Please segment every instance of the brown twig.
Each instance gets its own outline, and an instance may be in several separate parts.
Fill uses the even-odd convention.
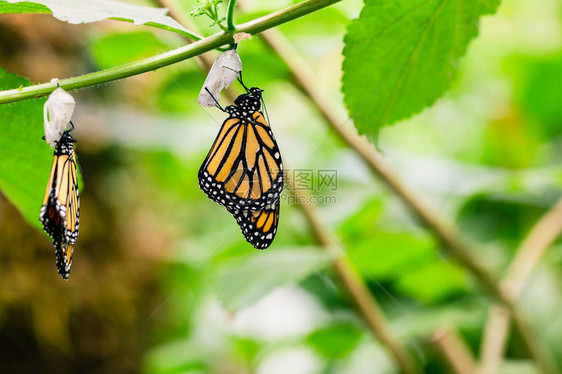
[[[368,327],[373,333],[390,352],[403,372],[407,374],[414,374],[419,373],[417,366],[401,343],[393,337],[388,327],[383,312],[364,282],[350,265],[344,257],[333,257],[333,267],[336,274],[355,305],[359,313],[364,319]],[[330,235],[319,222],[314,206],[306,203],[297,203],[312,229],[314,235],[320,245],[328,251],[332,251],[334,242]],[[156,0],[160,5],[169,9],[170,16],[186,27],[195,30],[194,26],[174,2],[167,0]],[[286,178],[291,191],[296,197],[297,202],[307,201],[306,197],[294,187],[294,182],[288,172]],[[208,72],[213,63],[213,59],[201,54],[200,59],[200,66]],[[232,90],[227,90],[227,95],[232,102],[236,96]]]
[[[436,331],[432,336],[431,341],[436,347],[442,357],[449,366],[454,374],[474,374],[476,369],[476,362],[470,350],[462,338],[454,328],[443,327]]]
[[[519,297],[532,272],[545,252],[562,232],[562,198],[550,210],[545,213],[533,227],[520,246],[507,269],[506,274],[501,283],[501,288],[514,300]],[[497,372],[505,348],[505,344],[509,331],[510,312],[501,306],[495,306],[490,309],[490,316],[485,329],[481,352],[481,361],[480,372],[484,374]]]
[[[341,118],[330,101],[321,91],[316,89],[315,85],[311,78],[313,76],[307,63],[302,60],[299,55],[281,33],[275,30],[268,30],[260,34],[262,40],[276,53],[283,59],[289,68],[293,81],[303,94],[310,99],[335,133],[351,148],[360,156],[374,174],[380,178],[403,202],[436,236],[456,261],[470,272],[482,285],[486,290],[511,312],[514,323],[519,331],[530,353],[543,373],[556,373],[555,364],[549,357],[545,348],[534,337],[534,333],[528,326],[515,304],[490,273],[474,255],[474,251],[463,237],[455,225],[441,216],[438,212],[421,197],[406,185],[402,181],[378,151],[363,138],[359,137],[353,129],[345,125],[351,123],[350,119]]]
[[[531,230],[518,249],[514,258],[508,267],[506,274],[501,283],[502,289],[514,299],[519,297],[530,275],[546,251],[556,239],[562,231],[562,198],[556,204],[541,217]]]
[[[497,373],[505,347],[505,343],[510,329],[510,315],[508,310],[501,306],[495,305],[490,308],[488,321],[485,326],[483,340],[481,347],[480,360],[481,361],[478,370],[478,374],[490,374]]]

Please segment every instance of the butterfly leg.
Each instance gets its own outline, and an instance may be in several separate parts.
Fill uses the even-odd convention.
[[[243,83],[242,76],[242,71],[239,71],[238,80],[239,82],[246,91],[248,93],[250,93],[250,91],[248,87]]]
[[[224,112],[226,112],[226,110],[221,106],[217,100],[209,90],[206,86],[205,89],[209,94],[211,97],[215,102],[216,103],[215,106],[219,109]]]

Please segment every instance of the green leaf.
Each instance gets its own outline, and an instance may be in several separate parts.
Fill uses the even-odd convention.
[[[525,114],[533,118],[537,122],[531,124],[533,131],[540,134],[545,138],[552,138],[562,135],[562,108],[560,104],[562,100],[562,53],[558,52],[554,54],[545,56],[520,57],[515,58],[513,64],[519,68],[515,75],[514,84],[516,99]]]
[[[410,271],[404,274],[399,280],[397,284],[398,289],[405,293],[415,296],[418,299],[427,303],[436,303],[450,296],[467,290],[468,286],[468,280],[464,272],[457,266],[449,262],[446,262],[441,260],[425,266]]]
[[[536,222],[555,201],[559,194],[554,193],[550,196],[539,189],[532,192],[522,187],[515,187],[514,190],[502,192],[503,191],[484,192],[471,196],[459,210],[457,221],[460,229],[474,240],[479,242],[494,241],[498,242],[504,240],[510,247],[515,248]]]
[[[307,343],[313,347],[317,352],[329,358],[341,358],[346,356],[356,348],[360,340],[362,333],[358,327],[352,324],[346,323],[338,323],[312,332],[306,339]]]
[[[383,208],[383,202],[379,199],[373,199],[373,200],[366,202],[360,210],[348,219],[346,221],[342,226],[340,230],[342,238],[346,243],[353,244],[361,242],[362,239],[365,233],[373,233],[381,215]]]
[[[200,106],[196,101],[196,97],[192,100],[186,99],[188,93],[192,92],[196,95],[201,88],[202,82],[206,79],[200,70],[187,70],[189,71],[170,72],[162,77],[162,83],[156,98],[156,105],[161,111],[182,114],[196,110],[200,110]]]
[[[370,234],[353,247],[353,255],[362,266],[367,273],[367,275],[371,275],[381,279],[393,279],[398,278],[407,273],[433,261],[437,258],[436,251],[436,245],[432,238],[424,235],[417,235],[407,232],[385,232],[380,230]]]
[[[190,12],[191,16],[195,17],[203,15],[209,15],[212,19],[217,20],[217,16],[215,11],[220,3],[222,3],[222,0],[196,0],[196,6],[195,4]]]
[[[298,281],[324,268],[331,262],[327,253],[319,249],[313,248],[300,248],[298,249],[282,249],[263,251],[256,251],[240,259],[233,260],[219,267],[217,275],[215,288],[219,298],[227,308],[236,310],[256,302],[274,288],[289,283]]]
[[[244,80],[248,82],[259,82],[262,86],[274,80],[285,80],[289,79],[289,73],[286,64],[280,57],[273,53],[270,53],[264,46],[259,43],[243,43],[238,47],[238,52],[243,62],[244,74]],[[263,68],[267,65],[267,69]]]
[[[458,267],[441,259],[437,253],[437,245],[431,237],[407,232],[392,232],[376,231],[363,236],[363,240],[351,247],[350,252],[361,266],[359,269],[367,282],[372,281],[373,277],[378,281],[388,281],[401,292],[411,296],[426,303],[436,303],[448,297],[465,291],[468,285],[465,273]]]
[[[201,346],[200,342],[196,342],[189,340],[178,340],[153,348],[144,354],[143,359],[143,372],[154,374],[190,373],[201,373],[208,372],[208,364],[205,358],[205,353],[208,349]]]
[[[247,338],[235,338],[234,344],[237,352],[240,357],[247,363],[252,363],[256,358],[260,352],[260,350],[264,343],[251,339]]]
[[[343,223],[340,230],[342,238],[349,253],[359,265],[358,270],[367,283],[377,283],[384,282],[402,293],[427,303],[435,303],[452,295],[465,291],[468,285],[463,270],[443,260],[438,254],[439,244],[427,233],[415,231],[399,230],[390,231],[379,223],[384,207],[383,203],[377,199],[369,201]]]
[[[499,4],[499,0],[476,1],[472,0],[366,0],[359,18],[350,23],[344,39],[343,88],[345,104],[360,133],[364,133],[375,139],[381,127],[409,117],[434,103],[447,89],[457,73],[459,61],[466,51],[470,40],[477,36],[479,18],[484,14],[493,12]]]
[[[460,330],[470,330],[474,329],[479,331],[487,318],[486,308],[482,308],[482,300],[478,298],[468,298],[457,301],[449,302],[423,308],[418,308],[415,312],[415,319],[408,315],[404,315],[400,318],[395,319],[392,323],[392,327],[395,332],[397,337],[406,341],[412,338],[418,338],[422,336],[428,336],[435,332],[438,328],[445,326],[454,326]]]
[[[303,18],[281,25],[280,28],[287,36],[301,37],[306,34],[307,38],[313,36],[320,36],[324,37],[328,35],[340,35],[345,31],[345,27],[349,21],[348,17],[339,9],[332,7],[328,7],[316,12],[312,13]],[[255,14],[252,18],[247,15],[249,14],[244,14],[244,19],[250,20],[257,18]]]
[[[111,33],[92,42],[92,53],[99,67],[103,69],[121,65],[129,62],[159,53],[170,48],[152,33],[147,31],[135,31],[129,32]]]
[[[50,13],[59,20],[73,24],[88,23],[110,19],[131,22],[135,25],[147,25],[175,32],[189,37],[195,39],[201,38],[182,26],[172,18],[166,15],[168,9],[164,8],[156,8],[125,3],[119,1],[105,0],[85,1],[63,0],[36,0],[32,2],[21,0],[0,0],[0,13]]]
[[[340,312],[343,310],[348,311],[351,307],[348,301],[347,295],[345,295],[343,290],[336,284],[334,280],[329,274],[324,273],[322,274],[314,274],[302,280],[299,284],[300,287],[316,297],[327,311],[334,312]]]
[[[0,1],[0,14],[6,14],[29,13],[51,13],[49,9],[45,6],[40,4],[29,2],[23,2],[15,4],[11,4],[4,1]]]
[[[0,105],[0,117],[2,121],[0,128],[0,176],[0,190],[22,213],[28,222],[34,226],[40,228],[38,217],[50,172],[50,168],[52,161],[52,150],[42,138],[43,134],[43,106],[46,98],[22,101],[16,103]],[[27,86],[31,83],[23,78],[0,69],[0,90],[21,86]]]

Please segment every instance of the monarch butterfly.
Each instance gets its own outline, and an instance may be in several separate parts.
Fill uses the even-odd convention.
[[[279,216],[280,200],[279,200],[274,204],[267,207],[263,210],[253,212],[249,211],[231,211],[238,224],[240,227],[245,239],[257,249],[264,249],[270,246],[276,234]]]
[[[78,235],[80,206],[74,146],[75,141],[70,134],[73,128],[63,132],[60,139],[56,143],[51,171],[39,217],[44,229],[52,239],[55,247],[56,263],[59,273],[64,279],[68,279],[72,260],[73,249]]]
[[[248,93],[239,95],[234,104],[223,109],[230,115],[224,122],[215,141],[201,167],[198,174],[199,183],[200,187],[210,199],[224,206],[231,211],[256,211],[261,210],[277,202],[283,187],[282,161],[278,147],[270,127],[260,110],[261,104],[261,89],[255,87],[250,89]]]
[[[248,242],[258,249],[266,249],[271,243],[276,234],[279,212],[279,199],[283,186],[283,167],[280,152],[270,127],[263,114],[260,110],[263,90],[256,87],[249,89],[239,80],[248,93],[237,96],[234,104],[223,109],[230,115],[222,125],[221,129],[199,171],[198,176],[200,187],[210,199],[226,207],[236,220]]]

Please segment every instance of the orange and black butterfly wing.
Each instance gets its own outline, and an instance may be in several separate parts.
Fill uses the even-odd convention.
[[[241,118],[231,116],[224,123],[211,149],[199,171],[198,177],[200,186],[210,199],[232,210],[243,211],[258,211],[274,203],[278,200],[283,187],[282,163],[280,153],[272,132],[260,111],[255,111],[251,116],[247,115]]]
[[[65,172],[67,176],[63,183],[64,187],[60,189],[60,193],[64,195],[59,195],[60,207],[64,206],[64,221],[63,240],[57,245],[55,242],[56,258],[56,263],[59,274],[65,279],[68,279],[72,263],[73,250],[79,231],[79,222],[80,204],[78,188],[77,171],[74,151],[66,165]]]
[[[59,158],[55,153],[50,175],[40,213],[39,219],[43,226],[44,231],[51,237],[59,236],[58,233],[60,233],[62,221],[58,211],[57,212],[56,197],[56,188],[55,183],[57,179],[57,172],[59,168]]]
[[[67,132],[60,139],[55,150],[53,163],[42,207],[40,213],[40,220],[44,229],[51,238],[55,247],[56,261],[59,274],[65,279],[68,279],[72,258],[73,248],[78,235],[79,221],[79,201],[77,175],[75,156],[72,142],[74,141]]]
[[[236,220],[246,240],[256,248],[262,250],[268,248],[271,244],[275,237],[279,218],[280,203],[278,199],[276,203],[267,207],[263,210],[254,212],[244,211],[230,211]]]
[[[75,244],[79,230],[79,224],[80,204],[78,187],[77,166],[74,153],[73,151],[65,165],[63,172],[65,176],[62,181],[62,185],[60,189],[58,198],[61,207],[63,207],[64,214],[60,215],[64,217],[64,237],[65,241],[71,244]]]
[[[55,246],[56,264],[58,272],[63,279],[67,280],[69,277],[72,261],[73,250],[74,244],[71,244],[63,240]]]
[[[251,179],[251,199],[261,202],[257,206],[262,207],[269,206],[275,203],[279,198],[283,188],[283,166],[280,152],[272,131],[269,125],[260,111],[255,111],[252,115],[252,120],[248,127],[248,140],[246,144],[246,155],[245,160],[247,164],[247,168],[252,171]]]
[[[225,196],[225,183],[226,178],[231,172],[235,159],[239,157],[240,152],[239,150],[242,146],[243,135],[241,132],[243,129],[242,122],[239,118],[229,117],[224,122],[210,150],[198,172],[198,179],[200,187],[210,199],[222,205],[227,206],[229,197]]]

